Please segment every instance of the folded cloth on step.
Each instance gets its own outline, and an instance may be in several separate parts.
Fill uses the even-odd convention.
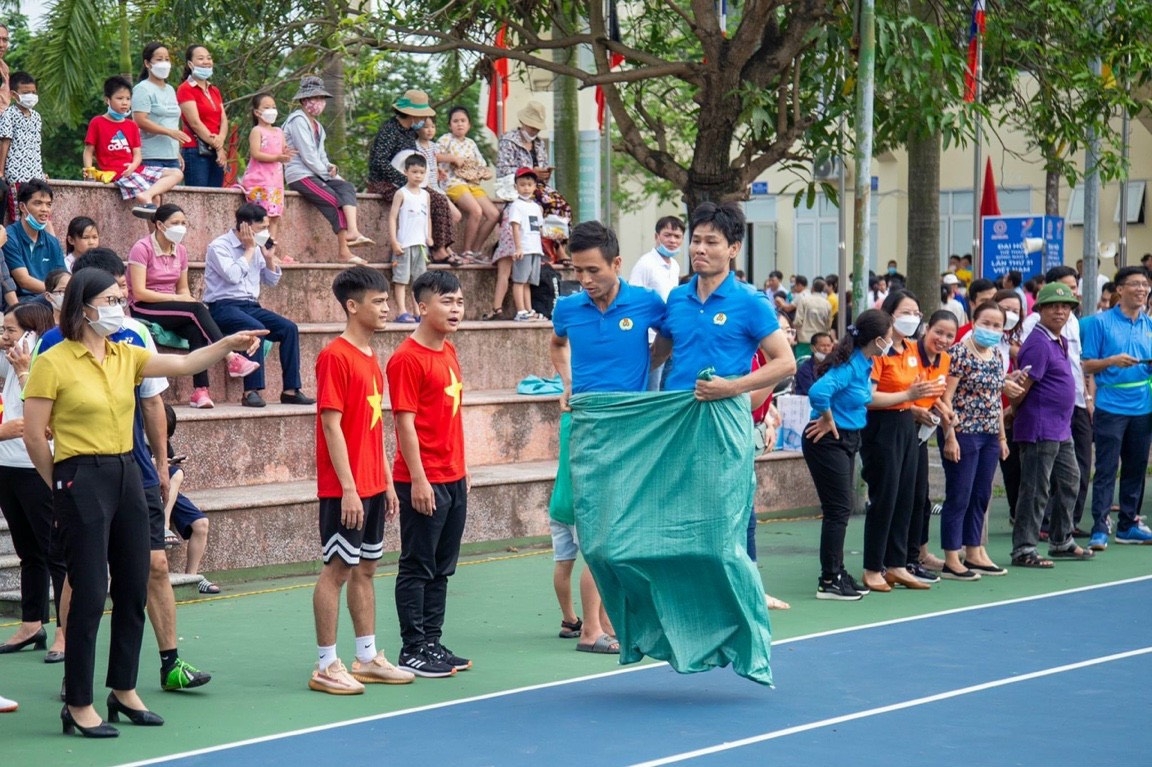
[[[523,395],[558,395],[563,393],[564,389],[562,381],[559,375],[546,379],[533,375],[529,375],[520,381],[517,386],[517,393]]]
[[[761,576],[746,551],[746,530],[755,488],[751,410],[748,396],[707,402],[697,401],[692,391],[637,394],[596,393],[573,395],[569,463],[576,525],[582,552],[600,589],[603,602],[619,638],[622,664],[636,662],[647,656],[666,661],[680,673],[696,672],[731,665],[738,674],[770,686],[770,627]]]

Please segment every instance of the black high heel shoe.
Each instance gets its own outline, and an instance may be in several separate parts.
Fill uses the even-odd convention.
[[[47,632],[42,626],[37,633],[22,642],[16,643],[7,643],[0,646],[0,654],[5,654],[17,652],[29,646],[33,646],[38,650],[45,650],[47,646]]]
[[[127,707],[117,699],[114,693],[110,692],[107,699],[108,721],[115,723],[119,722],[119,716],[122,712],[135,726],[161,726],[165,723],[163,718],[147,709],[139,710]]]
[[[120,732],[114,727],[105,722],[93,727],[84,727],[76,723],[66,704],[61,710],[62,732],[66,735],[72,735],[77,729],[84,738],[117,738]]]

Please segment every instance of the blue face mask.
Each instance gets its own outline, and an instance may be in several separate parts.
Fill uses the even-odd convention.
[[[894,266],[889,266],[888,269],[888,274],[896,274],[898,269]]]
[[[658,243],[656,246],[656,250],[658,254],[665,258],[675,258],[679,254],[679,250],[673,250],[669,249],[662,244]]]
[[[977,346],[987,349],[995,346],[999,344],[1003,337],[1001,332],[987,328],[981,327],[975,327],[972,332],[974,341]]]
[[[116,122],[119,122],[124,120],[126,116],[122,113],[117,111],[110,107],[109,107],[106,113],[108,118]]]
[[[24,220],[34,231],[41,232],[45,230],[47,226],[47,222],[41,222],[25,210],[24,213]]]
[[[421,130],[425,123],[425,120],[421,119],[413,123],[410,129],[416,131]]]
[[[191,72],[192,76],[197,79],[205,81],[211,79],[214,71],[212,67],[205,67],[193,66]]]

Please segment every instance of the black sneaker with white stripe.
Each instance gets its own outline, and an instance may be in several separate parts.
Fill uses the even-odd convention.
[[[437,640],[435,640],[427,643],[426,648],[427,654],[437,660],[450,666],[457,671],[461,671],[470,669],[472,665],[470,659],[464,658],[456,655]]]
[[[451,665],[432,655],[427,646],[418,645],[413,647],[402,649],[398,659],[397,666],[421,677],[432,678],[443,678],[455,675],[456,669]]]
[[[855,601],[862,599],[863,595],[854,589],[851,584],[844,579],[843,574],[838,574],[831,580],[826,580],[822,577],[818,579],[816,598],[822,600]]]
[[[870,594],[871,590],[863,583],[856,581],[852,575],[845,569],[841,569],[841,579],[854,590],[862,596]]]

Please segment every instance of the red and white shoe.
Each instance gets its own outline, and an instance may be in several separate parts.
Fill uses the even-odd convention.
[[[254,372],[260,367],[259,363],[248,359],[238,354],[232,354],[229,359],[227,365],[228,374],[234,378],[242,378]]]
[[[194,408],[205,409],[210,409],[214,407],[214,403],[209,395],[208,388],[204,387],[199,387],[194,390],[190,399],[189,405]]]

